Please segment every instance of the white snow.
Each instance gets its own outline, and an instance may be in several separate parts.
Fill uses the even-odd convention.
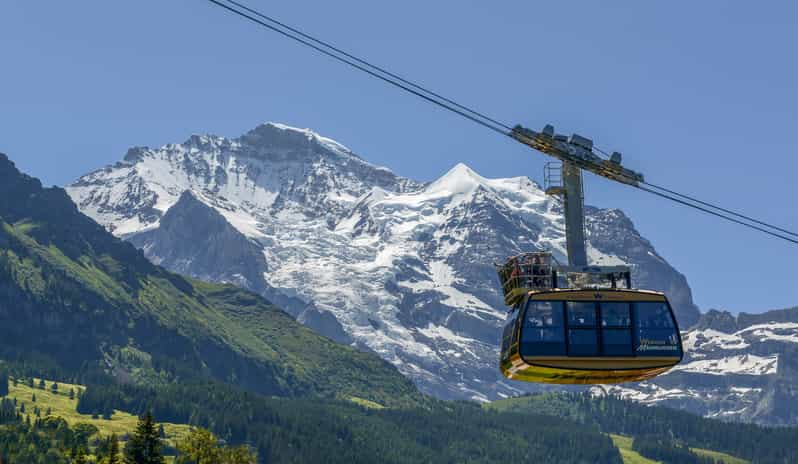
[[[772,323],[753,325],[738,332],[741,335],[748,334],[761,340],[769,340],[783,342],[798,343],[798,323],[788,322],[784,323],[770,322]]]
[[[666,388],[647,382],[642,382],[636,385],[632,384],[602,386],[595,386],[590,389],[591,394],[595,396],[614,395],[626,399],[649,404],[667,400],[680,399],[685,398],[690,396],[690,392],[679,388]]]
[[[475,344],[476,340],[458,335],[448,328],[443,326],[434,325],[430,323],[426,328],[420,328],[416,329],[418,332],[427,337],[435,339],[441,339],[451,344],[455,345],[465,353],[473,356],[477,355],[469,348]]]
[[[348,153],[352,153],[347,147],[336,141],[322,136],[308,128],[300,128],[294,127],[280,123],[272,122],[267,122],[266,125],[271,125],[280,129],[288,131],[300,132],[311,138],[314,138],[329,148],[336,151]]]
[[[758,356],[751,354],[742,354],[740,355],[730,356],[717,359],[703,359],[681,364],[673,368],[672,372],[679,371],[713,375],[726,375],[730,374],[747,375],[768,375],[777,373],[778,359],[778,354],[764,357]]]
[[[727,350],[739,350],[749,347],[749,345],[742,336],[737,333],[729,334],[713,329],[707,329],[703,330],[697,330],[688,332],[683,338],[683,346],[686,351],[693,352],[700,348],[703,352],[714,349]]]

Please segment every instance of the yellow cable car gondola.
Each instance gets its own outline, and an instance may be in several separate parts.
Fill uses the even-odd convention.
[[[645,380],[663,373],[681,361],[683,353],[679,329],[672,309],[664,293],[631,288],[631,270],[625,266],[589,266],[585,236],[583,170],[629,185],[638,186],[643,180],[642,174],[621,166],[622,154],[615,152],[606,161],[594,153],[592,140],[575,134],[568,137],[556,133],[550,124],[539,133],[517,125],[510,134],[514,139],[559,160],[559,164],[547,164],[544,173],[547,194],[562,198],[568,266],[555,265],[549,252],[528,253],[513,257],[497,268],[506,303],[511,309],[504,331],[501,348],[500,370],[507,378],[524,381],[567,384],[598,384]]]
[[[628,269],[623,267],[592,267],[577,271],[572,267],[552,265],[550,253],[529,253],[511,259],[498,269],[507,304],[512,307],[504,329],[501,348],[500,370],[507,378],[524,381],[565,384],[605,384],[649,379],[666,371],[681,361],[683,353],[677,322],[666,296],[659,292],[631,289]],[[558,288],[558,281],[580,284],[575,288]],[[602,288],[601,280],[609,286]],[[593,280],[588,284],[585,278]]]

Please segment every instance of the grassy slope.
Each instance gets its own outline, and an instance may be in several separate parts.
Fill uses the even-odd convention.
[[[614,434],[610,434],[613,442],[620,452],[625,464],[656,464],[660,461],[655,461],[648,458],[644,457],[632,449],[633,442],[633,438]],[[699,448],[690,448],[693,452],[701,456],[709,457],[719,462],[726,464],[749,464],[749,461],[732,456],[725,453]]]
[[[420,399],[414,387],[391,366],[375,355],[337,344],[300,325],[292,318],[260,297],[232,286],[205,283],[181,278],[161,270],[137,276],[136,290],[127,289],[107,270],[124,268],[125,264],[108,255],[96,257],[84,255],[72,260],[53,245],[44,246],[29,234],[37,228],[26,222],[21,225],[2,224],[2,231],[17,246],[6,252],[12,280],[42,304],[48,304],[54,296],[48,292],[47,274],[57,273],[69,279],[78,289],[108,305],[101,311],[118,308],[128,320],[119,323],[130,325],[138,323],[138,319],[151,317],[162,330],[176,332],[191,344],[221,356],[242,358],[239,363],[252,362],[264,368],[264,375],[274,382],[271,393],[289,394],[293,396],[312,395],[347,397],[359,396],[384,405],[411,404]],[[143,348],[134,335],[132,346],[148,355],[149,348]],[[122,365],[125,370],[147,368],[141,365]],[[235,376],[234,371],[223,375]]]
[[[692,448],[690,450],[699,455],[709,457],[717,461],[723,462],[725,464],[750,464],[750,462],[746,460],[732,456],[728,454],[720,452],[698,448]]]
[[[82,415],[77,412],[77,398],[69,399],[69,392],[72,388],[76,393],[86,388],[82,385],[59,383],[59,389],[57,393],[50,392],[51,381],[46,381],[46,389],[42,390],[37,387],[40,379],[34,379],[34,388],[30,387],[24,383],[19,383],[15,386],[9,382],[9,393],[8,398],[17,400],[17,411],[25,404],[25,414],[34,417],[34,407],[38,407],[43,418],[49,407],[51,416],[64,418],[71,426],[81,423],[90,424],[98,428],[100,435],[109,435],[114,433],[120,436],[131,433],[135,428],[138,420],[136,416],[120,411],[115,411],[111,418],[107,420],[100,418],[94,419],[89,415]],[[164,423],[164,429],[168,443],[172,443],[189,432],[189,425]],[[33,394],[36,398],[36,402],[32,402]]]
[[[656,464],[659,462],[644,457],[632,449],[633,438],[614,434],[610,434],[614,444],[619,450],[625,464]]]
[[[262,298],[234,287],[193,281],[194,286],[210,304],[220,311],[225,319],[235,322],[240,331],[247,330],[255,339],[267,341],[275,363],[292,369],[291,376],[310,380],[302,386],[309,392],[313,391],[346,400],[354,396],[385,406],[401,406],[418,405],[424,401],[411,382],[396,371],[394,367],[374,354],[362,352],[339,344],[318,335],[310,329],[298,323],[284,312],[267,311],[264,307]]]

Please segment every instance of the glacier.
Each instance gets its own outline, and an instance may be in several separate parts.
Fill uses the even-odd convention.
[[[391,170],[370,163],[337,142],[312,131],[268,122],[236,138],[196,134],[183,143],[131,148],[121,161],[81,177],[66,189],[81,210],[118,236],[139,245],[151,260],[192,276],[241,284],[270,298],[299,319],[332,338],[378,353],[411,379],[424,391],[439,397],[486,401],[542,388],[503,380],[496,368],[499,334],[505,315],[493,265],[510,255],[530,250],[551,250],[560,261],[566,262],[561,200],[545,195],[541,187],[528,177],[490,179],[459,163],[433,182],[421,182],[395,175]],[[699,320],[686,278],[667,263],[619,209],[586,208],[589,259],[596,264],[629,264],[638,287],[666,291],[684,328]],[[225,219],[211,230],[225,240],[210,240],[200,235],[201,223]]]

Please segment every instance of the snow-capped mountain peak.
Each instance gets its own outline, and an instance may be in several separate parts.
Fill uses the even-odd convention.
[[[268,122],[259,126],[246,135],[251,135],[258,134],[258,132],[267,132],[267,138],[268,136],[268,129],[273,128],[284,131],[291,132],[301,133],[310,140],[313,140],[325,146],[335,153],[344,154],[355,156],[349,148],[338,142],[332,139],[324,137],[308,128],[298,128],[279,123]]]
[[[429,194],[439,192],[445,195],[463,195],[474,191],[475,189],[488,184],[488,180],[479,175],[463,163],[459,163],[438,179],[430,184],[425,190]]]
[[[275,214],[310,216],[339,214],[353,205],[357,198],[375,186],[390,191],[401,191],[418,188],[418,183],[394,175],[390,170],[367,163],[340,144],[306,129],[299,129],[267,122],[237,138],[231,139],[215,136],[193,135],[183,144],[169,144],[157,149],[138,147],[130,149],[122,162],[83,176],[68,189],[83,211],[122,236],[158,226],[158,221],[186,189],[207,194],[215,205],[230,212],[244,208]],[[246,235],[259,235],[250,229]]]
[[[471,194],[480,188],[497,193],[531,193],[537,198],[544,199],[545,195],[540,187],[527,177],[523,176],[508,178],[489,179],[481,176],[464,163],[458,163],[441,177],[426,186],[424,193],[428,195],[440,194],[445,196],[466,195]]]
[[[326,155],[330,156],[353,157],[359,159],[350,149],[334,140],[324,137],[308,128],[298,128],[279,123],[267,122],[257,126],[242,136],[238,140],[242,143],[271,150],[278,148],[294,149],[298,145],[318,145],[327,149]]]
[[[236,138],[193,136],[182,144],[130,149],[124,161],[86,175],[67,189],[81,210],[117,234],[141,246],[150,258],[195,276],[240,283],[277,301],[300,319],[329,329],[332,336],[377,352],[411,378],[424,390],[442,397],[486,399],[512,394],[528,386],[501,382],[495,365],[499,335],[505,312],[492,265],[508,255],[535,249],[549,249],[563,257],[564,237],[560,203],[527,177],[488,179],[461,163],[430,184],[398,177],[389,170],[364,161],[341,144],[308,130],[267,122]],[[640,287],[667,291],[684,325],[692,325],[697,315],[686,280],[659,256],[620,211],[588,209],[589,256],[597,262],[628,263],[640,270],[636,280]],[[224,237],[216,249],[213,241],[201,239],[202,247],[170,246],[170,240],[191,235],[192,225],[180,221],[213,221],[213,229]],[[188,190],[179,214],[172,214],[164,231],[160,221]],[[206,268],[231,261],[224,256],[236,256],[235,272]],[[218,225],[220,215],[236,232]],[[217,212],[205,211],[200,204]]]

